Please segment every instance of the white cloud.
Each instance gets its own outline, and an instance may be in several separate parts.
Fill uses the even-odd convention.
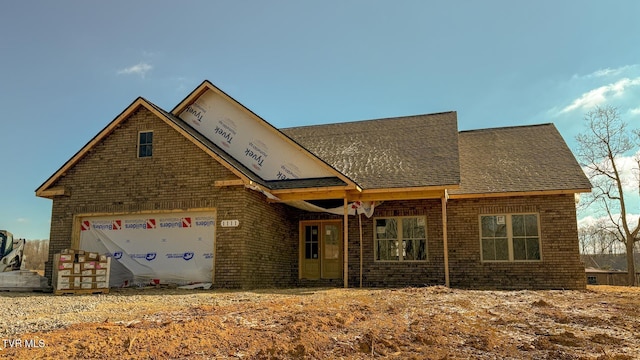
[[[604,103],[611,97],[618,97],[623,95],[627,88],[640,85],[640,76],[632,79],[626,78],[621,79],[614,83],[602,86],[582,94],[579,98],[575,99],[572,103],[561,110],[560,114],[566,113],[578,109],[589,109]]]
[[[611,221],[608,215],[604,215],[599,217],[591,215],[582,217],[578,221],[578,228],[582,228],[590,226],[599,223],[603,223],[609,225]],[[628,223],[633,229],[637,223],[640,214],[628,213],[626,217]],[[611,214],[614,221],[618,221],[621,217],[620,213]]]
[[[127,68],[122,69],[118,71],[118,74],[129,74],[140,75],[143,79],[147,72],[153,68],[153,66],[149,64],[144,62],[141,62],[137,64]]]
[[[578,228],[582,228],[590,226],[595,224],[602,219],[604,218],[602,217],[596,217],[592,215],[588,215],[583,217],[578,220]]]
[[[622,71],[619,69],[613,69],[608,68],[604,69],[598,70],[593,73],[588,75],[587,77],[600,77],[614,74],[618,74]]]
[[[623,177],[623,191],[636,193],[639,191],[638,169],[638,165],[637,159],[631,156],[627,156],[620,159],[621,160],[617,163],[621,170],[621,173]],[[640,153],[635,155],[640,157]]]
[[[28,223],[29,221],[28,219],[24,218],[18,218],[16,221],[19,223]]]
[[[584,75],[580,75],[574,74],[572,78],[575,79],[590,79],[604,77],[609,76],[613,76],[622,74],[622,73],[630,71],[640,66],[640,64],[635,64],[633,65],[627,65],[612,69],[610,68],[600,69],[593,72],[589,74]]]
[[[623,191],[625,193],[637,194],[639,190],[639,178],[640,176],[638,167],[639,165],[637,159],[640,159],[640,149],[635,155],[623,156],[616,158],[616,167],[618,170],[622,179]],[[590,176],[591,170],[583,166],[583,170],[587,176]],[[599,165],[604,168],[609,168],[610,166],[603,164]]]
[[[635,108],[631,109],[630,108],[629,113],[633,116],[640,115],[640,107]]]

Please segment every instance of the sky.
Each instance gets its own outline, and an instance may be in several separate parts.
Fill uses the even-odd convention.
[[[457,111],[460,130],[545,123],[554,123],[572,150],[576,150],[575,136],[584,130],[583,115],[597,105],[613,105],[629,125],[640,128],[640,2],[619,0],[610,2],[577,0],[555,1],[370,1],[250,1],[56,1],[0,1],[0,142],[0,227],[26,239],[48,239],[52,200],[35,197],[35,190],[140,95],[169,111],[206,79],[278,128],[449,111]],[[639,213],[635,194],[634,213]]]

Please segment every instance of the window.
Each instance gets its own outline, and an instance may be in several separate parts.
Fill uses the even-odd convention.
[[[318,234],[319,228],[318,226],[305,226],[305,259],[318,259],[319,247],[319,238]]]
[[[482,261],[536,261],[541,259],[540,252],[540,240],[538,220],[538,214],[507,214],[503,215],[482,215],[480,218],[481,230],[481,245]]]
[[[138,147],[138,157],[142,158],[143,157],[151,157],[152,155],[153,132],[151,131],[139,132]]]
[[[378,218],[374,220],[375,228],[374,244],[376,261],[427,261],[426,217],[392,217],[390,218]]]
[[[597,280],[596,276],[587,276],[587,284],[591,285],[595,285],[597,284]]]

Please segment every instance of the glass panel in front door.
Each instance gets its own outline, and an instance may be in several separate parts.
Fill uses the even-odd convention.
[[[305,226],[305,259],[318,259],[319,245],[318,226],[315,225],[311,226]]]
[[[320,266],[321,261],[320,254],[320,229],[319,225],[304,225],[303,242],[304,242],[302,250],[304,252],[301,261],[301,278],[310,279],[319,279],[321,275]]]
[[[341,248],[342,242],[340,228],[340,224],[335,223],[331,224],[324,224],[322,227],[322,256],[323,260],[322,265],[322,277],[328,279],[341,278],[342,274]]]
[[[339,259],[340,251],[340,244],[339,233],[336,225],[324,225],[324,232],[325,235],[324,240],[324,259],[330,260],[334,260]]]

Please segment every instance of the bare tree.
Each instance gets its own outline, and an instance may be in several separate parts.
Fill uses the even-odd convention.
[[[25,244],[23,256],[23,268],[30,270],[44,270],[44,264],[47,259],[48,255],[48,248],[49,240],[27,240]]]
[[[617,233],[613,231],[609,220],[604,218],[601,218],[590,224],[582,225],[578,230],[578,236],[580,245],[581,253],[587,255],[592,255],[613,254],[615,255],[624,253],[624,245],[618,240]],[[638,247],[640,244],[636,244]]]
[[[595,254],[595,246],[593,241],[592,228],[591,224],[586,226],[583,226],[578,229],[578,237],[580,246],[580,250],[581,254],[587,255],[591,255]]]
[[[585,115],[585,120],[587,128],[586,132],[578,135],[576,139],[578,143],[578,154],[583,166],[587,168],[588,175],[594,188],[587,206],[598,206],[604,213],[609,222],[607,228],[610,234],[625,245],[626,253],[628,277],[628,285],[636,285],[634,255],[634,244],[639,241],[640,219],[630,219],[623,189],[624,182],[619,161],[621,157],[629,155],[639,144],[640,131],[629,131],[625,122],[621,119],[617,109],[611,106],[596,108]]]

